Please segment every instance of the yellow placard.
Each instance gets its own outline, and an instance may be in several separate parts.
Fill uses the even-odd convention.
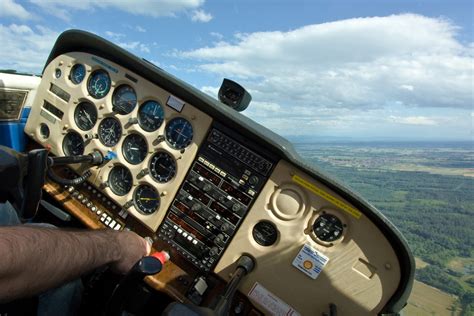
[[[357,219],[361,218],[361,212],[342,201],[333,196],[309,182],[296,175],[295,174],[292,178],[293,181],[307,189],[338,207],[351,215]]]

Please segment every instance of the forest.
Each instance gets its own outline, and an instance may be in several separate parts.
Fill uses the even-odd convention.
[[[461,155],[459,150],[452,150],[452,156],[447,149],[437,150],[413,151],[413,147],[407,148],[399,145],[395,146],[385,145],[392,150],[371,149],[369,145],[362,145],[296,144],[296,149],[306,160],[354,190],[376,207],[401,231],[407,240],[415,256],[423,260],[428,265],[416,271],[416,279],[446,292],[457,296],[463,310],[463,314],[470,315],[474,310],[474,259],[474,177],[456,176],[424,172],[391,170],[390,165],[399,165],[400,161],[406,163],[412,158],[412,163],[428,165],[432,167],[474,168],[472,151],[466,155]],[[460,270],[451,268],[452,261],[468,262]]]

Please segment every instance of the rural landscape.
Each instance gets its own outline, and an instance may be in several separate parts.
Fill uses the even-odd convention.
[[[404,311],[405,315],[474,315],[474,145],[470,142],[448,142],[444,143],[432,142],[352,142],[312,143],[294,141],[296,150],[309,162],[354,190],[375,206],[394,223],[407,239],[416,259],[416,281],[408,305]]]

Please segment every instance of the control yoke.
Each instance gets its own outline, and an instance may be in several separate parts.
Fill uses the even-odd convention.
[[[0,173],[1,177],[0,186],[0,204],[9,201],[17,211],[21,220],[24,221],[31,220],[36,215],[41,197],[46,174],[54,181],[59,183],[68,185],[82,183],[89,177],[91,173],[87,171],[81,176],[75,179],[70,180],[61,178],[55,174],[51,167],[56,165],[60,165],[76,163],[88,163],[91,165],[99,165],[103,163],[104,159],[101,153],[97,151],[87,155],[59,157],[49,157],[49,151],[45,149],[36,149],[24,154],[4,146],[0,146]]]

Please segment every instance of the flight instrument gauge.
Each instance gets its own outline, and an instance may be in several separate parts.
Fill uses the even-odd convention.
[[[128,85],[120,85],[114,92],[112,98],[113,111],[114,111],[120,114],[127,114],[131,113],[134,109],[137,103],[137,96],[133,88]]]
[[[131,189],[133,184],[133,178],[131,172],[126,167],[119,165],[115,165],[111,170],[108,177],[108,185],[112,192],[117,195],[122,196],[126,195]]]
[[[160,127],[163,122],[164,118],[164,111],[161,105],[155,101],[151,100],[147,101],[141,105],[138,111],[138,121],[140,126],[146,131],[151,132],[156,131]]]
[[[159,208],[160,202],[160,198],[157,190],[150,185],[144,184],[137,187],[134,194],[134,201],[135,205],[139,212],[144,213],[142,214],[148,215],[153,213]]]
[[[72,68],[70,74],[70,79],[74,84],[78,84],[80,83],[84,80],[86,73],[86,69],[84,65],[82,64],[75,64]]]
[[[137,134],[129,134],[124,140],[122,146],[122,152],[124,157],[129,163],[134,164],[139,164],[145,159],[148,152],[148,148],[146,140],[141,135]]]
[[[74,113],[74,119],[77,126],[83,131],[87,131],[93,128],[96,123],[98,115],[96,107],[92,103],[86,102],[81,102],[76,106]]]
[[[343,229],[343,225],[340,219],[334,215],[325,213],[322,213],[316,220],[313,225],[313,230],[318,239],[325,242],[331,242],[336,240],[342,237]]]
[[[84,142],[82,137],[79,133],[72,131],[66,134],[63,140],[63,144],[62,145],[63,151],[66,156],[71,156],[82,155],[84,152]]]
[[[176,164],[175,160],[169,153],[163,152],[158,152],[150,159],[149,168],[151,177],[158,182],[163,183],[170,181],[176,174]]]
[[[173,119],[167,124],[165,134],[166,138],[168,142],[173,148],[178,149],[182,149],[186,147],[191,143],[193,136],[193,129],[191,123],[183,118],[179,117]]]
[[[274,244],[277,240],[278,236],[278,231],[276,227],[272,222],[268,221],[261,221],[255,225],[252,231],[252,235],[254,239],[259,245],[264,246],[270,246]]]
[[[105,97],[110,90],[111,86],[111,80],[109,74],[104,70],[95,70],[90,76],[87,84],[87,88],[88,92],[93,98],[98,99]]]
[[[108,147],[112,147],[116,145],[119,141],[122,134],[122,128],[120,123],[117,119],[110,117],[103,119],[99,125],[98,130],[98,135],[99,139],[104,145]]]

